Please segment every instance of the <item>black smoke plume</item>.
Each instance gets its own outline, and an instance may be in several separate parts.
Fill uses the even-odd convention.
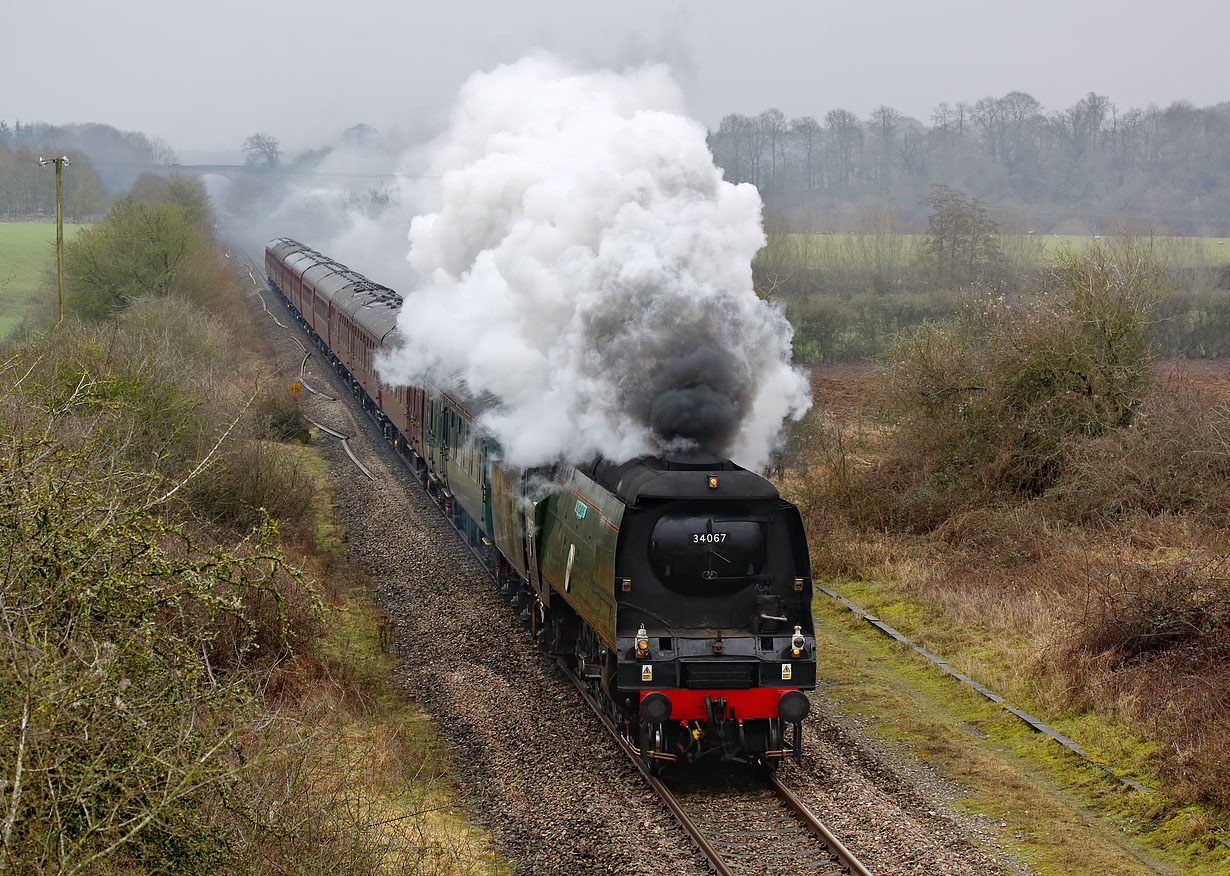
[[[676,445],[682,442],[708,452],[727,455],[746,411],[746,401],[729,356],[709,345],[701,345],[664,361],[653,375],[648,390],[640,399],[641,414],[655,434],[666,444]]]

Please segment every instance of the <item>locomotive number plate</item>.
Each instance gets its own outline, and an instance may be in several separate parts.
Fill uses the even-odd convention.
[[[693,544],[702,543],[708,544],[713,543],[722,543],[726,541],[727,537],[727,533],[691,533],[691,540]]]

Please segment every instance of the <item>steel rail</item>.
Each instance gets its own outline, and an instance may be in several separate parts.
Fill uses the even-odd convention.
[[[703,832],[688,815],[672,792],[646,768],[638,753],[618,730],[580,678],[575,674],[563,659],[557,659],[557,664],[565,676],[577,689],[584,700],[641,776],[646,781],[699,851],[711,865],[719,876],[739,876],[725,862],[721,855],[705,836]],[[487,559],[457,521],[429,491],[423,490],[438,509],[464,545],[494,581],[494,574],[487,564]],[[344,436],[308,419],[317,427],[339,437]],[[397,454],[398,460],[408,469],[410,464],[401,454]],[[374,425],[378,424],[369,412],[369,418]]]
[[[337,401],[337,398],[317,390],[307,383],[305,372],[306,364],[311,355],[311,353],[298,337],[292,334],[291,338],[300,348],[305,355],[301,362],[301,385],[310,392],[329,401]]]
[[[286,324],[282,324],[272,312],[268,309],[267,304],[262,293],[261,293],[258,288],[254,291],[260,301],[267,315],[279,326],[283,328],[287,328]],[[257,281],[253,280],[255,286],[256,282]],[[249,274],[251,277],[251,273],[249,270]]]
[[[581,694],[584,700],[614,739],[619,747],[669,810],[676,821],[720,876],[737,876],[736,872],[727,865],[721,855],[687,813],[672,792],[646,768],[639,755],[611,721],[583,682],[563,660],[557,660],[559,667]]]
[[[304,356],[301,362],[301,378],[300,382],[304,389],[320,397],[330,401],[337,401],[337,398],[320,391],[311,386],[308,382],[305,375],[305,370],[306,364],[312,353],[304,348]],[[302,343],[296,338],[292,338],[298,343],[303,347]]]
[[[854,855],[806,806],[776,775],[769,774],[769,782],[771,787],[811,832],[837,856],[842,866],[857,876],[873,876],[870,872]]]
[[[328,434],[341,440],[342,446],[349,457],[352,461],[369,480],[375,481],[376,477],[371,472],[358,458],[349,444],[349,436],[321,424],[305,416],[304,418],[312,425]]]

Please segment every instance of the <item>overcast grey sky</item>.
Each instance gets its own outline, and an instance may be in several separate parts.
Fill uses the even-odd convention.
[[[1092,89],[1124,108],[1187,99],[1201,106],[1230,99],[1225,46],[1230,24],[1228,0],[1083,2],[1079,0],[1031,0],[1012,4],[987,0],[760,0],[624,0],[606,5],[575,0],[447,0],[427,3],[416,0],[224,0],[191,4],[168,0],[61,0],[54,4],[0,0],[0,119],[59,123],[95,121],[166,138],[178,151],[236,149],[250,132],[275,134],[289,152],[334,141],[341,130],[358,122],[411,133],[433,133],[465,76],[543,48],[580,63],[621,66],[650,59],[671,62],[695,117],[713,128],[726,112],[755,113],[774,105],[791,117],[843,107],[863,116],[882,103],[926,122],[938,101],[953,103],[1019,90],[1033,94],[1050,111],[1070,105]]]

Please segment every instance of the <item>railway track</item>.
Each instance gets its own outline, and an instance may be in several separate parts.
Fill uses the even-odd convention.
[[[720,775],[675,780],[670,790],[719,855],[727,871],[745,876],[789,876],[841,874],[869,875],[867,870],[776,776],[751,775],[743,776],[729,772]]]
[[[719,876],[836,876],[840,874],[871,876],[870,872],[777,776],[761,770],[724,770],[704,777],[698,771],[682,772],[673,788],[651,773],[630,741],[613,724],[587,686],[562,660],[559,665],[630,761]]]
[[[586,685],[563,660],[558,665],[602,723],[609,734],[715,872],[723,876],[793,876],[841,874],[872,875],[775,775],[762,771],[726,771],[706,778],[684,772],[673,789],[651,773],[631,742],[616,728]],[[443,515],[483,566],[490,569],[486,548],[461,527],[453,512],[432,495]],[[369,478],[373,477],[347,447],[352,459]],[[263,307],[266,303],[254,276],[254,287]],[[408,459],[397,456],[416,479]],[[305,350],[300,377],[311,352]],[[282,325],[265,306],[265,312]],[[318,392],[322,397],[337,400]]]

